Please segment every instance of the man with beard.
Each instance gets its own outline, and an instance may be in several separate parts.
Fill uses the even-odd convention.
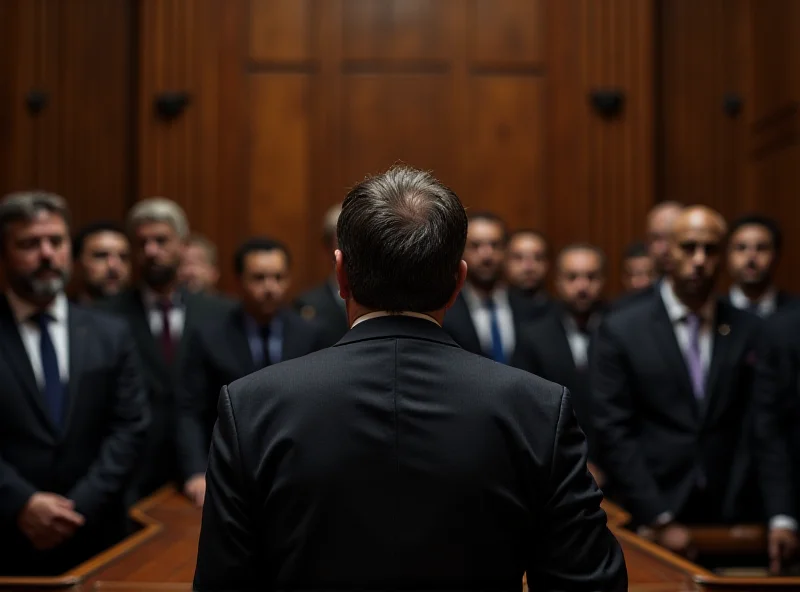
[[[138,460],[148,421],[148,410],[136,356],[126,324],[103,313],[68,302],[63,290],[70,274],[71,252],[66,204],[62,197],[42,192],[26,192],[7,195],[0,203],[0,254],[8,288],[0,300],[0,473],[0,575],[42,576],[60,574],[118,541],[125,534],[126,514],[122,494]]]
[[[188,337],[187,359],[178,393],[178,421],[177,426],[180,467],[185,480],[184,492],[197,506],[202,506],[205,494],[205,471],[212,430],[217,418],[217,401],[222,387],[259,369],[308,354],[324,347],[322,330],[315,322],[308,321],[286,306],[286,294],[290,284],[290,255],[285,245],[268,237],[249,239],[238,248],[234,262],[241,302],[225,315],[201,319]]]
[[[525,328],[523,339],[530,342],[526,350],[530,351],[531,371],[544,378],[567,387],[573,396],[573,405],[578,422],[586,435],[589,451],[590,468],[597,482],[602,486],[604,479],[598,466],[597,459],[588,371],[589,352],[592,336],[601,320],[604,310],[601,298],[605,282],[605,255],[598,247],[588,244],[574,244],[566,247],[561,251],[556,261],[556,288],[558,299],[551,307],[551,313],[541,317]]]
[[[542,233],[531,229],[524,229],[513,232],[509,238],[505,266],[505,275],[510,285],[518,290],[536,305],[546,305],[549,301],[545,283],[549,267],[548,244]]]
[[[726,225],[719,213],[700,205],[686,208],[676,220],[669,244],[671,264],[669,273],[652,294],[608,315],[598,331],[590,371],[598,449],[604,468],[621,501],[643,533],[675,552],[688,552],[692,545],[686,524],[735,522],[742,518],[749,466],[745,449],[750,443],[745,428],[751,399],[756,345],[760,325],[757,319],[712,295],[721,264]]]
[[[152,412],[152,421],[147,437],[143,460],[131,486],[128,501],[134,502],[169,482],[178,480],[175,435],[176,428],[175,391],[180,369],[186,360],[186,342],[181,338],[200,320],[226,313],[231,304],[213,296],[188,291],[179,284],[178,272],[190,227],[184,212],[174,201],[162,198],[152,198],[138,202],[128,214],[128,228],[132,243],[135,263],[138,268],[141,284],[116,296],[102,305],[127,320],[142,361]]]
[[[797,299],[785,292],[777,289],[772,280],[780,257],[782,246],[782,234],[776,222],[768,217],[757,215],[749,215],[736,220],[731,226],[728,250],[728,270],[734,281],[728,296],[731,304],[737,308],[745,310],[764,318],[769,316],[778,310],[797,303]]]
[[[73,255],[76,266],[79,285],[77,300],[82,303],[87,304],[116,295],[128,286],[131,274],[130,243],[121,225],[108,221],[99,221],[83,227],[73,238]]]
[[[508,289],[502,278],[508,235],[505,223],[496,215],[487,211],[470,215],[464,258],[467,264],[467,281],[446,316],[443,327],[461,347],[468,351],[488,357],[497,362],[527,369],[531,357],[524,352],[523,341],[519,339],[522,324],[537,317],[542,309],[536,306],[518,292]]]

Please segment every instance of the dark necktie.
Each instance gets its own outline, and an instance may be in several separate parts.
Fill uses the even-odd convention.
[[[690,313],[687,318],[687,323],[689,331],[689,342],[686,357],[693,388],[694,394],[697,400],[702,400],[705,395],[705,369],[703,365],[700,344],[700,331],[702,324],[702,319],[698,314]]]
[[[263,362],[262,367],[266,367],[271,364],[270,351],[270,326],[265,324],[260,330],[261,339],[263,356],[262,361]]]
[[[31,317],[38,325],[40,332],[40,354],[44,381],[43,396],[47,407],[55,424],[60,427],[63,419],[63,386],[61,382],[57,353],[49,331],[49,325],[54,319],[49,313],[41,312]]]
[[[490,298],[485,301],[485,305],[488,310],[490,317],[491,343],[490,352],[490,357],[497,362],[504,364],[507,363],[505,352],[503,346],[497,309],[494,299]]]
[[[167,364],[171,364],[174,357],[174,342],[170,325],[170,313],[172,309],[172,302],[169,300],[163,300],[159,302],[159,309],[161,314],[162,326],[160,337],[160,342],[163,355]]]
[[[758,302],[749,301],[746,310],[750,313],[757,316],[760,316],[760,303]]]

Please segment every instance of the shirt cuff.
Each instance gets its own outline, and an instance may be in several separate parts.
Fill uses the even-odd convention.
[[[797,520],[787,515],[775,515],[769,521],[769,530],[782,529],[796,531],[798,530],[798,525]]]

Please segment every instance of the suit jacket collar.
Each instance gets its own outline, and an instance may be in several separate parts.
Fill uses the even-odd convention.
[[[426,340],[458,348],[458,344],[451,338],[447,332],[436,324],[428,320],[407,316],[391,315],[368,320],[353,327],[334,347],[367,340],[397,337]]]

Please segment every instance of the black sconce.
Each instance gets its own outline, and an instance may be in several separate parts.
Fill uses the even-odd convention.
[[[183,112],[189,103],[189,94],[183,91],[175,92],[164,92],[157,95],[155,101],[155,106],[156,114],[162,119],[168,121],[175,119]]]
[[[609,119],[615,117],[622,111],[624,104],[624,94],[621,90],[613,89],[601,89],[590,92],[590,103],[598,114],[605,118]]]
[[[724,111],[729,117],[734,118],[741,112],[743,105],[743,101],[742,97],[734,93],[726,93],[723,98],[723,107]]]
[[[38,115],[46,106],[48,102],[48,94],[41,90],[30,90],[25,97],[25,103],[28,110],[31,115]]]

